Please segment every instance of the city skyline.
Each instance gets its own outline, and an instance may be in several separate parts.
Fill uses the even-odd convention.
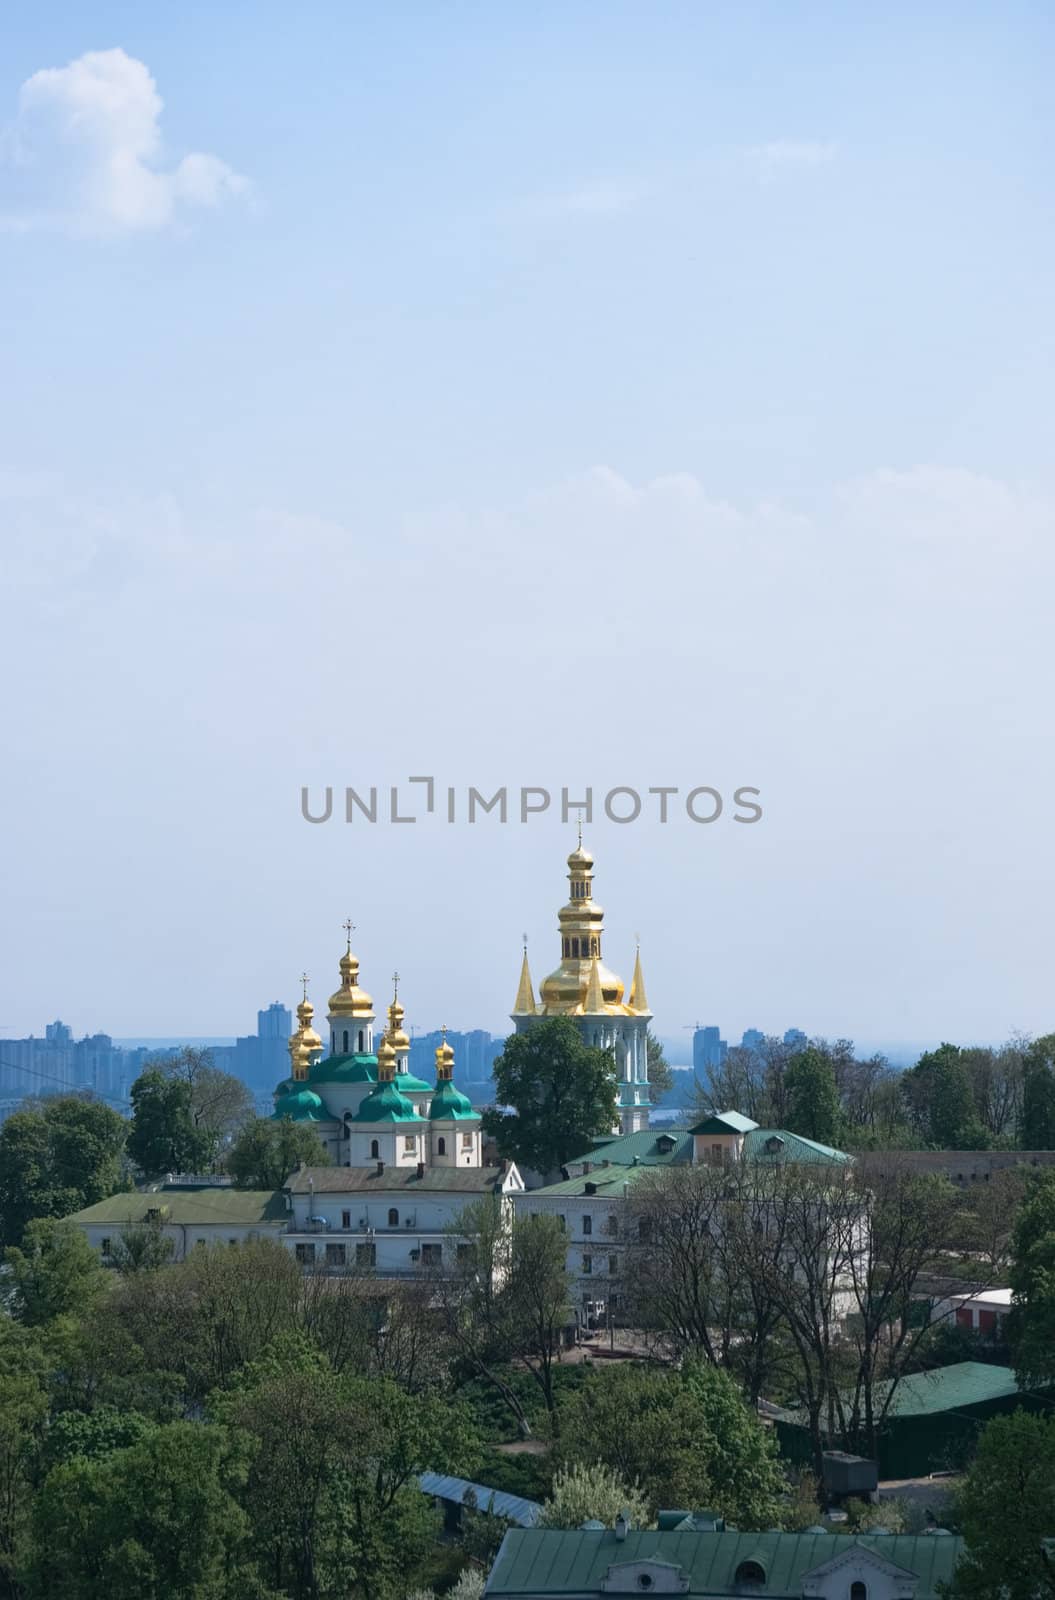
[[[639,934],[657,1032],[674,1038],[700,1008],[732,1037],[772,1017],[835,1037],[988,1040],[1051,1030],[1048,909],[1055,886],[1048,599],[1055,581],[1055,479],[1050,461],[1052,16],[1033,5],[889,7],[876,19],[832,6],[625,4],[446,13],[400,1],[381,10],[261,1],[249,30],[240,12],[191,0],[178,17],[115,0],[62,1],[11,20],[0,75],[0,283],[7,381],[0,396],[0,533],[7,600],[0,649],[5,695],[0,1033],[25,1034],[61,1006],[86,1032],[226,1034],[268,994],[293,1005],[301,971],[326,995],[350,915],[372,993],[404,972],[408,1022],[506,1029],[524,929],[533,961],[551,966],[573,824],[556,799],[543,816],[445,820],[443,794],[530,788],[595,800],[586,824],[614,969],[629,973]],[[437,806],[414,823],[303,820],[300,791],[399,789],[429,774]],[[618,787],[647,797],[634,823],[611,821],[602,798]],[[722,817],[694,823],[682,800],[699,787],[723,796]],[[757,788],[762,819],[741,826],[732,795]],[[650,790],[680,790],[665,824]]]

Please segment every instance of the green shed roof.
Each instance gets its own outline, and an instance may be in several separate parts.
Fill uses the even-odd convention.
[[[691,1128],[693,1134],[712,1134],[747,1133],[757,1128],[758,1124],[751,1119],[735,1111],[713,1111]]]
[[[1021,1390],[1011,1368],[968,1360],[902,1378],[897,1387],[889,1414],[903,1417],[928,1415],[982,1404],[1012,1396]]]
[[[742,1158],[762,1164],[782,1164],[788,1162],[809,1165],[845,1165],[853,1159],[845,1152],[782,1129],[755,1127],[745,1135]]]
[[[829,1534],[650,1531],[631,1530],[621,1542],[612,1531],[512,1529],[507,1533],[486,1589],[487,1596],[588,1597],[604,1594],[609,1567],[651,1559],[680,1568],[689,1584],[679,1592],[694,1596],[730,1596],[744,1591],[737,1587],[735,1575],[741,1562],[756,1561],[765,1573],[765,1583],[750,1590],[755,1595],[800,1600],[806,1575],[860,1546],[880,1559],[917,1577],[914,1600],[937,1600],[939,1583],[949,1582],[964,1543],[954,1536],[836,1535]]]

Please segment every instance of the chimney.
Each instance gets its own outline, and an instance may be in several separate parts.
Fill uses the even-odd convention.
[[[383,1175],[385,1169],[385,1165],[383,1159],[378,1159],[376,1165],[377,1175]]]
[[[424,1177],[425,1169],[425,1165],[424,1161],[419,1160],[417,1164],[417,1175],[418,1179],[422,1179]]]
[[[621,1511],[615,1521],[614,1527],[615,1537],[617,1541],[621,1542],[625,1541],[630,1525],[628,1515],[626,1511]]]

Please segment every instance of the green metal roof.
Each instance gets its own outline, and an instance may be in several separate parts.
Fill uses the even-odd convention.
[[[901,1417],[928,1415],[971,1406],[1009,1397],[1019,1392],[1020,1386],[1010,1368],[968,1360],[905,1377],[898,1383],[889,1414]]]
[[[612,1164],[632,1166],[635,1160],[642,1165],[674,1164],[691,1160],[692,1140],[687,1128],[673,1128],[651,1128],[632,1134],[595,1141],[591,1149],[574,1158],[573,1165],[585,1160],[592,1161],[608,1160]]]
[[[782,1129],[756,1127],[745,1135],[742,1158],[762,1164],[782,1164],[788,1162],[809,1165],[845,1165],[853,1159],[847,1153]],[[772,1150],[766,1147],[773,1141],[779,1141],[779,1147]]]
[[[429,1113],[430,1119],[443,1120],[480,1120],[469,1099],[450,1081],[444,1081],[437,1084],[432,1099]]]
[[[728,1596],[747,1591],[736,1587],[735,1573],[743,1561],[759,1562],[767,1580],[750,1593],[789,1600],[800,1600],[805,1575],[859,1546],[876,1554],[879,1558],[918,1577],[914,1600],[937,1600],[939,1583],[949,1582],[964,1541],[953,1536],[837,1535],[830,1534],[630,1531],[621,1542],[612,1531],[511,1529],[506,1536],[486,1588],[486,1596],[601,1596],[610,1566],[650,1559],[679,1567],[688,1579],[689,1596]]]
[[[554,1197],[589,1197],[587,1187],[592,1186],[591,1192],[601,1197],[620,1198],[626,1185],[635,1181],[638,1176],[648,1169],[644,1167],[617,1166],[609,1169],[596,1168],[588,1174],[574,1177],[525,1192],[525,1199],[533,1196]]]
[[[747,1133],[757,1128],[758,1124],[751,1119],[735,1111],[715,1112],[710,1113],[690,1130],[694,1134],[708,1134]]]
[[[376,1085],[364,1099],[352,1120],[357,1123],[373,1124],[394,1122],[403,1123],[420,1123],[424,1121],[411,1101],[404,1096],[394,1081],[390,1080]]]
[[[144,1222],[149,1212],[161,1211],[162,1221],[180,1225],[226,1224],[251,1226],[269,1223],[286,1223],[288,1215],[282,1191],[242,1190],[224,1186],[206,1188],[166,1188],[117,1194],[73,1214],[68,1220],[83,1225],[110,1225],[116,1228]]]
[[[377,1080],[377,1063],[375,1054],[354,1054],[334,1055],[322,1059],[311,1068],[308,1075],[309,1082],[322,1084],[327,1083],[353,1084],[360,1083],[374,1084]]]
[[[397,1070],[394,1080],[401,1093],[426,1093],[430,1094],[434,1092],[434,1085],[408,1072],[401,1072]]]
[[[317,1195],[408,1189],[416,1191],[444,1191],[474,1193],[499,1192],[507,1173],[507,1167],[453,1168],[427,1166],[419,1178],[416,1164],[406,1167],[397,1167],[387,1163],[382,1173],[375,1167],[301,1167],[286,1180],[285,1189],[294,1194],[313,1193]]]
[[[296,1088],[277,1099],[272,1115],[275,1120],[289,1119],[295,1121],[324,1121],[333,1120],[318,1094],[302,1083]]]

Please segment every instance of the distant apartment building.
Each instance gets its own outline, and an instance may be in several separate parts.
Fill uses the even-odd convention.
[[[477,1101],[490,1099],[492,1095],[492,1074],[494,1062],[501,1053],[504,1041],[483,1030],[478,1029],[462,1033],[447,1031],[446,1041],[455,1051],[456,1064],[455,1075],[459,1084],[475,1091],[470,1097]],[[431,1069],[436,1049],[443,1043],[442,1031],[434,1030],[413,1038],[410,1053],[410,1071],[420,1076],[426,1075]]]
[[[749,1028],[743,1032],[741,1040],[741,1047],[757,1053],[761,1052],[767,1036],[763,1031],[756,1028]],[[796,1027],[790,1027],[783,1033],[783,1043],[787,1046],[797,1048],[805,1047],[809,1041],[804,1031]]]
[[[137,1058],[140,1053],[127,1051],[115,1045],[109,1034],[97,1033],[75,1041],[71,1028],[59,1019],[46,1025],[43,1037],[32,1035],[25,1038],[0,1040],[0,1098],[7,1113],[27,1096],[63,1093],[86,1089],[113,1101],[126,1100],[130,1082],[138,1069]]]
[[[728,1047],[727,1042],[720,1037],[720,1030],[718,1026],[709,1025],[697,1027],[693,1035],[693,1071],[698,1075],[721,1066],[726,1058]]]

